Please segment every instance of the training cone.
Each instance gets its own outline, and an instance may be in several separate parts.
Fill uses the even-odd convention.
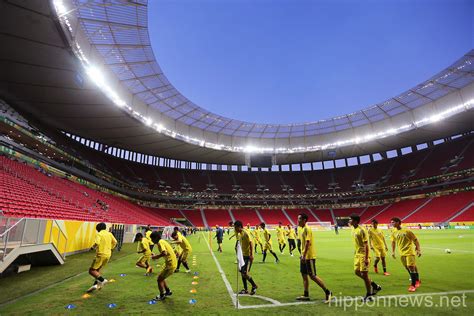
[[[112,283],[117,281],[114,279],[110,279],[109,282]]]
[[[117,305],[115,303],[111,303],[106,306],[111,309],[111,308],[115,308]]]
[[[77,307],[73,304],[69,304],[64,308],[69,309],[73,309]]]
[[[87,294],[82,295],[82,298],[85,299],[89,298],[90,296],[90,295],[86,293]]]
[[[197,294],[197,290],[195,289],[191,289],[190,292],[191,293],[195,294],[196,292]]]
[[[197,301],[194,299],[190,299],[189,302],[189,304],[193,304],[192,305],[196,304]]]
[[[192,285],[198,285],[198,282],[194,281],[193,280]]]
[[[194,272],[194,275],[197,276],[200,274],[198,272]]]
[[[123,274],[120,274],[120,277],[124,277],[128,274],[121,273]]]
[[[152,300],[148,301],[149,306],[150,305],[152,305],[156,304],[156,300]]]
[[[194,277],[192,278],[196,280],[200,278],[198,276],[194,276]]]

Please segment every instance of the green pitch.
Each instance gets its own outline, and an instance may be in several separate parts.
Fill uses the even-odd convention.
[[[0,315],[29,313],[36,314],[99,314],[111,312],[131,314],[163,313],[167,315],[184,314],[259,314],[263,312],[287,314],[313,314],[317,313],[332,314],[348,313],[399,314],[453,314],[474,315],[474,232],[457,230],[427,231],[416,231],[421,244],[423,255],[417,259],[422,285],[415,294],[408,293],[409,277],[398,259],[387,258],[389,277],[371,272],[369,276],[383,287],[378,300],[370,305],[362,305],[356,297],[365,294],[364,283],[353,274],[353,247],[349,231],[345,230],[336,236],[333,232],[314,232],[318,258],[316,270],[339,300],[329,305],[322,303],[323,293],[313,282],[310,288],[311,304],[285,305],[291,303],[296,303],[295,298],[302,294],[302,281],[299,272],[299,262],[297,250],[294,257],[290,257],[286,247],[284,256],[279,253],[274,233],[273,246],[281,261],[276,265],[270,253],[265,264],[261,263],[261,253],[256,254],[251,273],[259,287],[257,294],[264,298],[239,297],[240,311],[235,308],[224,279],[226,279],[234,292],[242,288],[240,277],[236,273],[234,249],[235,239],[229,241],[225,236],[224,253],[214,253],[225,275],[219,272],[213,256],[209,253],[207,233],[200,233],[189,238],[193,247],[193,253],[189,259],[192,271],[199,273],[195,279],[194,274],[176,273],[167,280],[174,294],[165,301],[150,305],[149,301],[157,294],[156,269],[153,277],[144,277],[144,270],[133,267],[138,255],[134,252],[137,245],[126,245],[120,254],[113,254],[115,260],[108,265],[104,272],[105,277],[116,280],[88,298],[81,298],[93,279],[85,273],[93,257],[93,252],[68,257],[65,266],[37,268],[29,272],[0,280]],[[68,304],[76,305],[74,309],[65,309]],[[445,254],[446,247],[452,250],[451,254]],[[107,305],[112,303],[117,305],[111,309]],[[212,248],[217,249],[214,238]],[[196,300],[195,304],[188,303],[192,299]],[[348,297],[343,305],[342,297]]]

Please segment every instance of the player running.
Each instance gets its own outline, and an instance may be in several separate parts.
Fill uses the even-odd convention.
[[[244,261],[244,265],[240,268],[240,272],[242,276],[242,278],[244,289],[239,292],[239,294],[247,294],[254,295],[258,287],[252,278],[249,273],[254,259],[253,254],[253,245],[249,230],[243,229],[243,223],[238,220],[234,222],[234,228],[236,232],[237,239],[241,246]],[[250,293],[248,291],[247,280],[252,286]]]
[[[401,222],[400,218],[395,217],[391,219],[391,224],[394,228],[391,238],[392,242],[392,256],[395,260],[395,246],[397,244],[400,255],[401,261],[404,266],[410,274],[411,284],[408,289],[409,292],[415,292],[416,290],[421,284],[415,258],[415,250],[418,257],[422,256],[421,255],[421,250],[419,242],[417,238],[413,232],[408,229],[401,227]],[[414,251],[413,246],[416,246]]]
[[[382,261],[383,273],[386,277],[391,274],[387,272],[386,265],[386,260],[385,260],[388,249],[385,239],[384,234],[382,230],[378,228],[378,222],[375,218],[372,222],[372,227],[368,229],[369,240],[369,244],[372,251],[374,251],[376,258],[374,262],[374,269],[375,273],[378,273],[378,269],[377,265],[380,260]]]
[[[174,231],[171,236],[174,241],[182,250],[179,256],[178,257],[178,261],[177,268],[174,272],[179,272],[179,268],[181,264],[182,263],[186,270],[186,273],[190,273],[191,271],[188,266],[187,259],[189,255],[192,251],[192,248],[189,242],[186,237],[182,236],[179,232],[175,231]]]
[[[301,213],[298,217],[298,225],[302,228],[300,237],[303,252],[300,259],[300,271],[303,279],[304,291],[304,295],[296,298],[297,300],[304,301],[309,301],[309,282],[308,277],[316,283],[325,293],[325,303],[329,303],[332,297],[332,293],[325,285],[323,281],[316,273],[316,252],[311,229],[307,224],[308,218],[307,214]]]
[[[368,274],[370,259],[368,241],[368,235],[366,231],[363,227],[359,225],[360,221],[360,216],[356,214],[351,214],[349,224],[353,227],[352,232],[352,236],[354,240],[355,248],[354,264],[354,268],[355,274],[363,280],[366,288],[366,296],[362,299],[365,301],[372,301],[374,295],[382,289],[382,287],[374,282],[369,278]]]
[[[105,267],[110,259],[112,251],[115,247],[117,245],[117,241],[113,235],[106,230],[106,224],[102,222],[96,225],[97,233],[93,247],[96,251],[96,255],[89,270],[90,275],[95,278],[94,284],[86,291],[89,293],[102,288],[106,284],[108,283],[108,280],[104,278],[101,274],[100,270]]]
[[[146,271],[145,276],[149,276],[153,271],[153,269],[150,265],[149,262],[151,258],[152,254],[150,247],[151,243],[149,240],[140,233],[137,233],[134,240],[138,242],[137,249],[137,253],[142,254],[141,256],[136,263],[136,266],[142,268],[146,269]]]
[[[164,257],[165,259],[165,265],[163,269],[158,276],[157,281],[160,294],[156,296],[153,300],[156,301],[161,301],[165,300],[167,296],[171,296],[172,292],[167,285],[166,279],[173,274],[177,267],[177,259],[173,249],[171,245],[166,241],[161,238],[162,232],[153,231],[150,237],[153,243],[157,245],[158,254],[151,257],[155,260]]]

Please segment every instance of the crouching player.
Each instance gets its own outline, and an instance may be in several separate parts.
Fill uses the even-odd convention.
[[[253,245],[252,240],[250,236],[250,231],[243,229],[243,225],[242,222],[237,220],[234,224],[234,228],[236,233],[237,239],[241,246],[244,263],[240,270],[244,287],[245,288],[238,293],[241,294],[249,294],[248,290],[247,281],[253,286],[250,292],[250,295],[254,295],[258,287],[252,278],[249,274],[252,264],[254,258],[253,255]]]
[[[109,281],[101,275],[100,270],[105,267],[109,260],[111,256],[112,250],[117,245],[117,241],[111,233],[106,230],[106,224],[102,222],[96,225],[97,233],[94,244],[92,248],[96,249],[96,255],[89,270],[90,275],[95,278],[95,283],[86,291],[89,293],[102,288]]]
[[[179,272],[179,268],[182,263],[185,268],[187,273],[191,272],[188,265],[187,261],[188,255],[192,252],[192,248],[189,242],[185,237],[178,233],[178,232],[174,231],[171,236],[174,241],[182,250],[178,257],[178,263],[177,268],[175,272]]]
[[[160,294],[156,296],[153,300],[158,301],[162,301],[168,296],[172,295],[171,291],[167,285],[166,279],[173,274],[177,267],[177,259],[173,249],[171,245],[166,241],[161,238],[161,232],[154,231],[150,236],[153,243],[157,245],[158,254],[151,257],[155,260],[163,257],[165,260],[165,265],[163,269],[158,276],[157,281]]]
[[[150,247],[151,243],[148,238],[144,237],[141,233],[137,233],[135,237],[135,239],[138,243],[137,249],[137,253],[142,254],[142,255],[138,260],[136,263],[136,266],[142,268],[146,269],[146,274],[144,275],[149,276],[153,271],[152,267],[149,264],[152,254]]]
[[[412,231],[401,227],[401,222],[400,218],[395,217],[391,219],[391,223],[394,228],[392,234],[391,238],[392,242],[392,256],[395,260],[395,245],[397,245],[401,258],[402,263],[409,273],[411,280],[411,284],[408,289],[409,292],[415,292],[417,288],[422,284],[419,278],[418,270],[416,265],[415,254],[419,257],[421,256],[421,251],[419,242],[417,238]],[[413,245],[415,246],[415,250],[413,249]]]

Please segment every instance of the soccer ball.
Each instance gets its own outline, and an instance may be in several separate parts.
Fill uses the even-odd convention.
[[[451,254],[451,250],[449,249],[445,249],[445,251],[447,254]]]

